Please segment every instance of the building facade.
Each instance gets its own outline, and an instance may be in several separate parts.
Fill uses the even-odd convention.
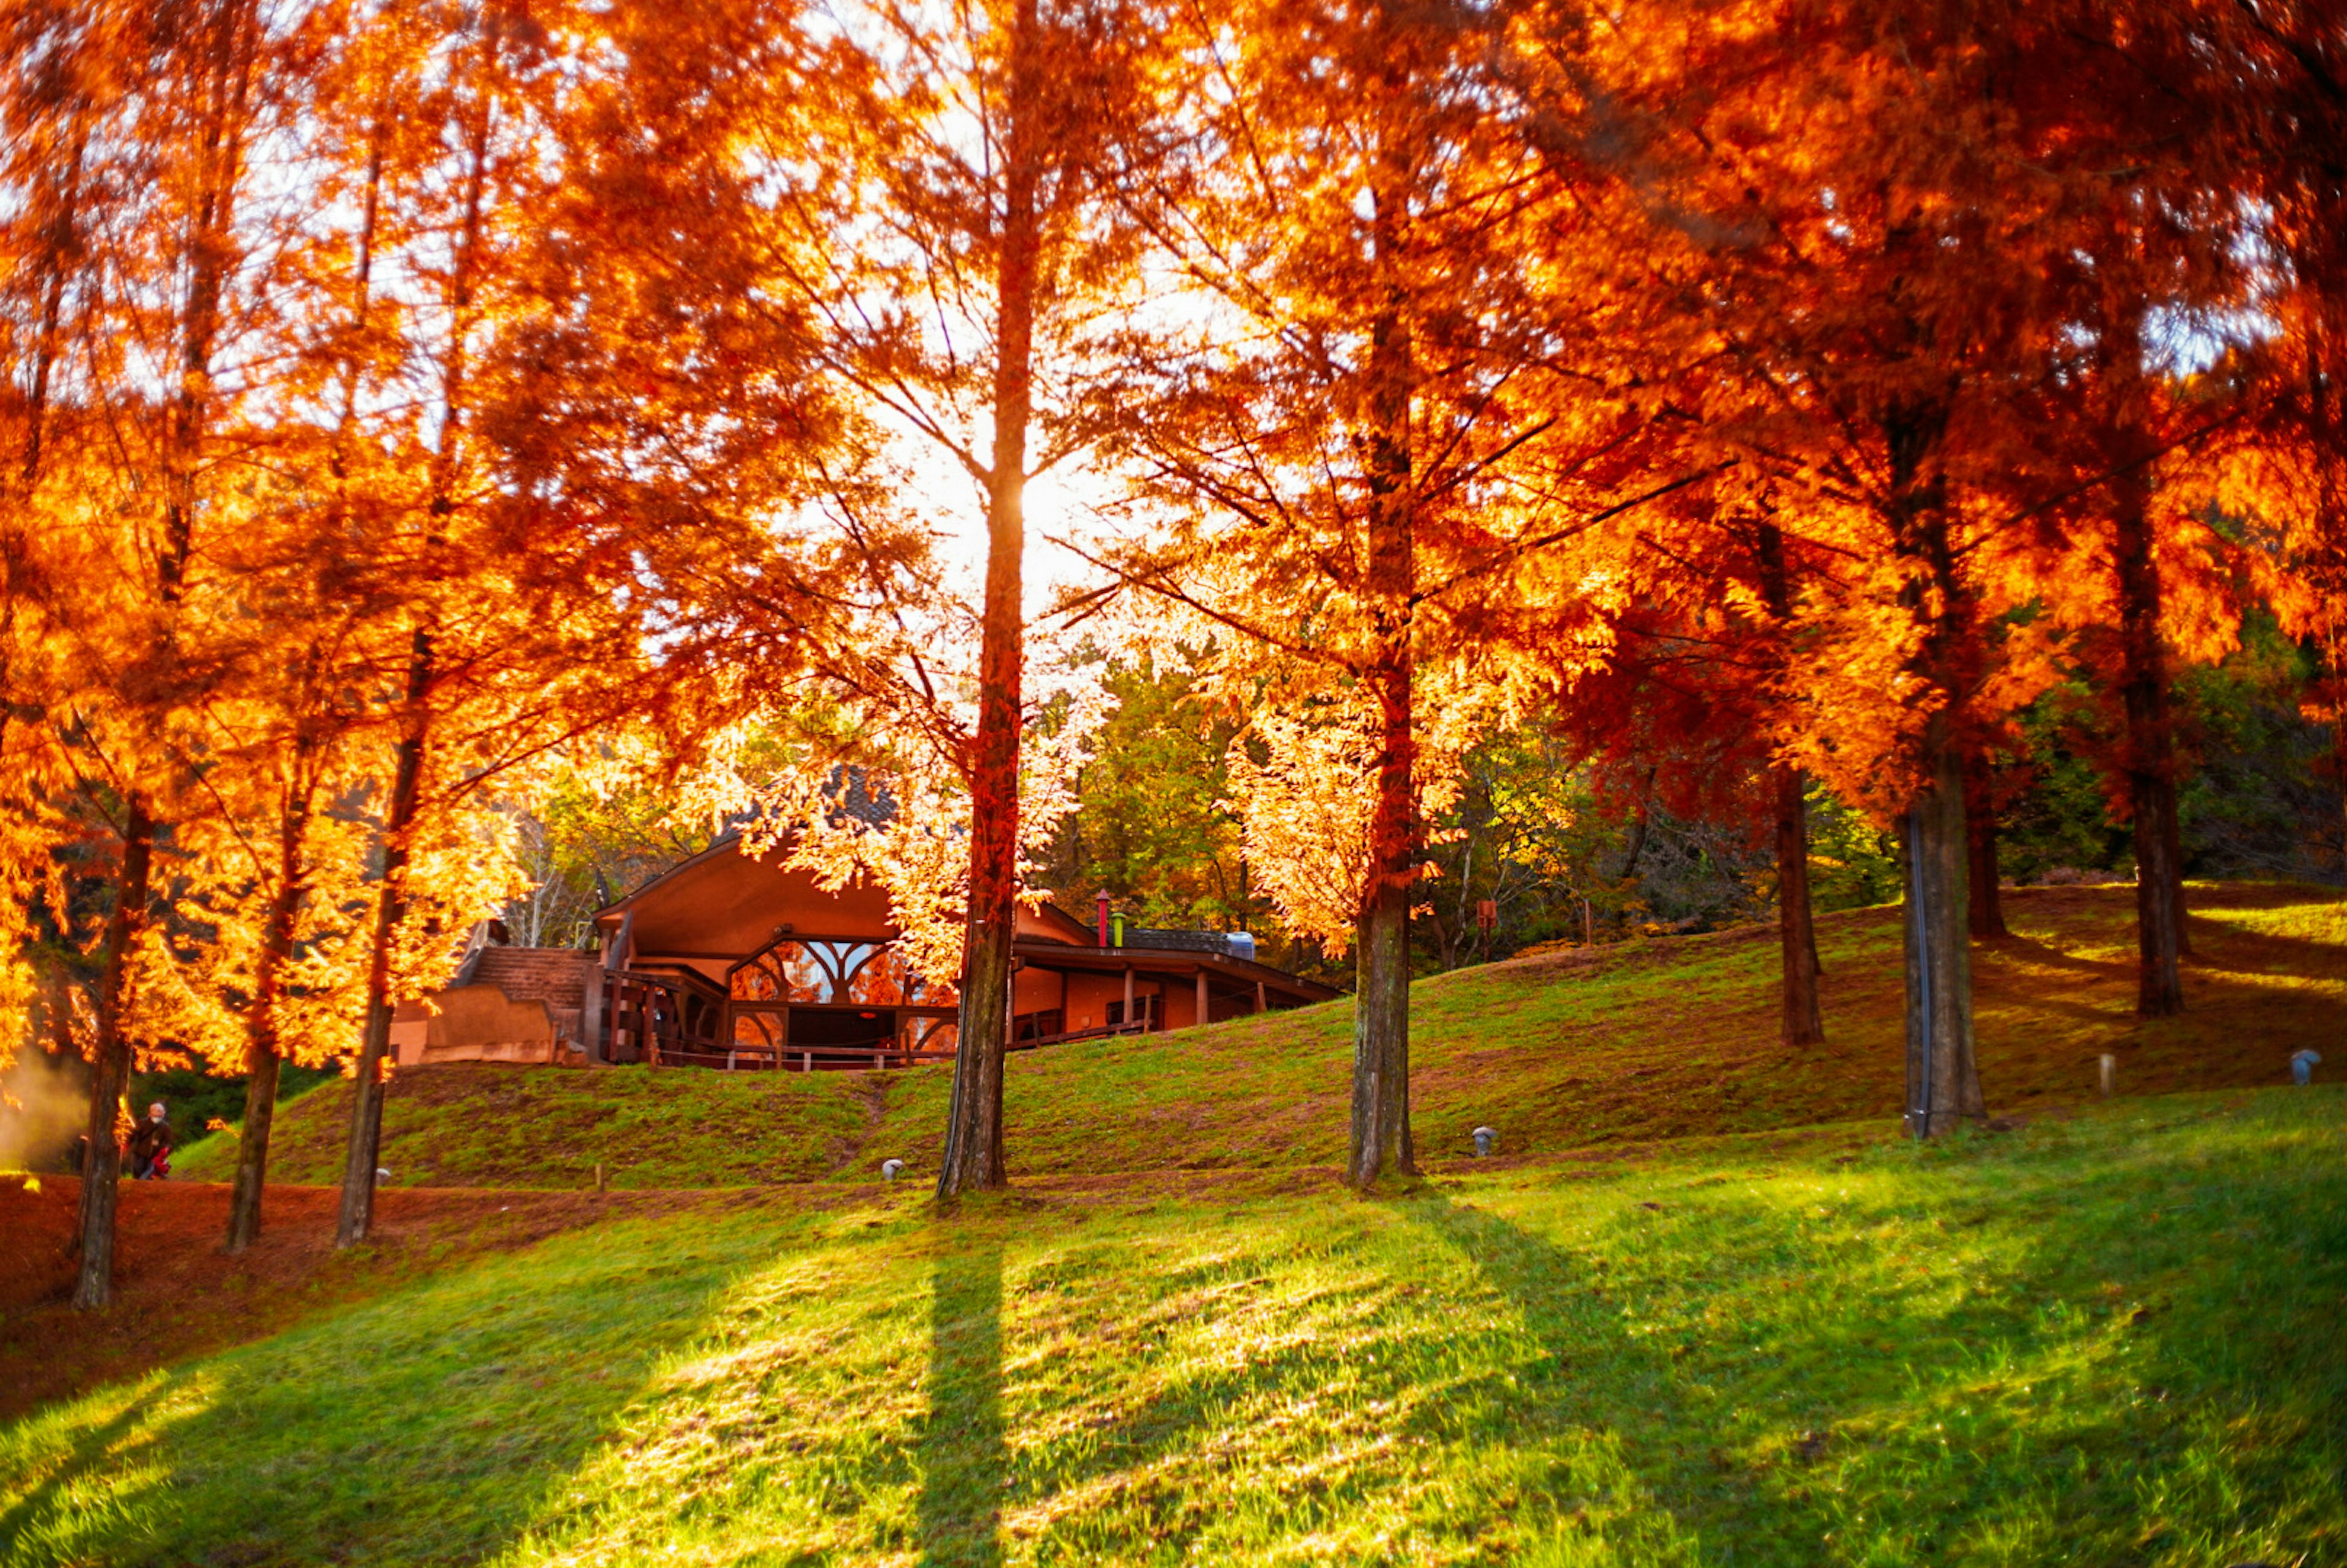
[[[732,835],[596,914],[596,951],[506,947],[483,927],[453,983],[431,999],[402,1008],[393,1036],[402,1065],[477,1060],[578,1065],[629,1062],[794,1071],[895,1067],[951,1059],[958,1038],[958,978],[918,974],[899,948],[884,893],[859,883],[828,893],[809,874],[748,854]],[[1184,1027],[1331,999],[1334,989],[1254,960],[1251,940],[1217,932],[1129,929],[1100,911],[1090,924],[1049,905],[1020,911],[1014,946],[1012,1040],[1015,1049]]]

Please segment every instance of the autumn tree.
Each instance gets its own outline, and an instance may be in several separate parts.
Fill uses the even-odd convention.
[[[17,472],[73,469],[74,489],[54,491],[21,555],[12,549],[11,618],[30,604],[40,612],[37,632],[11,641],[53,650],[46,689],[24,692],[25,667],[11,661],[11,696],[40,714],[65,772],[80,775],[82,798],[108,821],[116,851],[95,1006],[90,1113],[82,1197],[76,1306],[97,1308],[110,1300],[120,1105],[137,1042],[135,974],[149,961],[157,853],[197,776],[183,720],[214,659],[218,598],[194,571],[223,497],[214,486],[222,425],[251,379],[220,380],[223,349],[249,325],[237,308],[252,298],[260,234],[243,219],[250,148],[286,110],[269,67],[282,41],[251,0],[225,0],[135,18],[63,5],[47,13],[50,59],[80,77],[66,161],[73,198],[39,205],[74,256],[72,354],[54,332],[34,352],[38,456]],[[96,429],[106,436],[60,451],[55,437],[71,423]],[[54,287],[43,297],[42,320],[61,321],[68,292]],[[14,590],[36,571],[61,591],[24,599]]]
[[[2347,46],[2336,6],[2322,0],[2255,5],[2197,4],[2153,13],[2128,44],[2127,57],[2164,91],[2184,98],[2195,127],[2188,166],[2202,184],[2248,204],[2253,218],[2244,249],[2259,263],[2255,315],[2271,329],[2253,356],[2256,434],[2230,465],[2220,494],[2229,511],[2258,521],[2274,607],[2287,630],[2311,642],[2321,661],[2306,706],[2333,729],[2333,768],[2347,811],[2347,164],[2339,152],[2347,133]],[[2342,817],[2342,865],[2347,865],[2347,817]]]
[[[1747,488],[1724,478],[1670,497],[1638,516],[1633,548],[1621,559],[1630,585],[1605,617],[1611,650],[1604,666],[1578,681],[1555,712],[1560,730],[1618,776],[1635,775],[1641,809],[1658,799],[1679,814],[1719,820],[1767,820],[1774,859],[1780,957],[1781,1038],[1788,1046],[1812,1046],[1824,1040],[1809,872],[1809,773],[1777,755],[1782,735],[1803,722],[1794,697],[1804,640],[1819,606],[1838,595],[1841,546],[1790,529],[1766,486]]]
[[[2062,546],[2034,523],[2107,475],[2070,466],[2047,440],[2081,319],[2066,259],[2107,215],[2107,168],[2125,166],[2146,122],[2127,115],[2113,18],[2063,11],[1809,6],[1749,14],[1653,7],[1603,84],[1611,111],[1638,131],[1652,276],[1717,337],[1708,376],[1679,385],[1691,440],[1774,485],[1804,534],[1844,551],[1846,589],[1806,617],[1794,722],[1779,731],[1780,753],[1901,827],[1908,856],[1909,1129],[1931,1136],[1983,1112],[1971,1021],[1964,758],[1996,723],[2052,678],[2047,636],[2026,611],[2051,587]],[[1531,72],[1549,101],[1579,102],[1590,83]]]
[[[406,623],[405,669],[377,688],[396,737],[386,789],[379,798],[380,872],[367,954],[365,1001],[336,1245],[359,1243],[371,1227],[382,1110],[383,1074],[395,997],[395,961],[426,787],[427,752],[450,661],[444,646],[452,551],[474,541],[453,539],[483,478],[473,427],[475,357],[491,295],[485,286],[499,258],[502,208],[518,208],[542,174],[528,157],[528,113],[517,106],[533,73],[548,69],[542,28],[519,12],[490,8],[459,19],[425,5],[385,8],[374,24],[385,35],[373,109],[384,123],[364,140],[370,183],[360,242],[367,275],[354,281],[354,307],[375,312],[374,269],[388,200],[417,294],[393,324],[368,321],[347,346],[363,354],[368,331],[384,332],[406,350],[414,404],[432,417],[390,433],[422,473],[420,488],[378,469],[382,491],[366,509],[378,534],[365,558],[374,572],[389,566],[410,581],[398,618]],[[476,578],[467,587],[479,597],[491,585]],[[444,20],[457,21],[453,39],[442,34]]]
[[[338,1242],[363,1240],[372,1222],[385,1058],[395,1006],[446,974],[465,928],[513,893],[507,858],[517,806],[583,758],[640,752],[644,733],[701,733],[723,721],[725,683],[704,703],[691,686],[713,673],[692,583],[715,578],[724,545],[764,537],[757,507],[773,494],[773,455],[810,442],[806,423],[762,423],[775,400],[756,395],[790,364],[740,370],[720,344],[721,375],[679,373],[712,350],[695,311],[711,294],[664,291],[687,267],[679,247],[646,249],[641,209],[597,211],[641,148],[606,136],[617,73],[580,64],[610,47],[614,16],[559,7],[452,10],[420,0],[375,11],[351,48],[341,157],[368,197],[343,204],[358,221],[344,292],[347,327],[323,352],[360,394],[364,432],[337,460],[331,513],[348,521],[342,562],[352,589],[377,596],[392,628],[368,690],[373,718],[391,742],[369,803],[379,837],[366,987]],[[757,584],[772,542],[725,563]]]
[[[77,914],[87,903],[75,889],[96,879],[67,876],[59,866],[46,803],[72,795],[72,774],[56,727],[41,719],[42,697],[68,679],[54,661],[61,651],[38,607],[67,586],[49,573],[49,553],[37,547],[34,519],[46,501],[61,434],[69,451],[85,413],[73,381],[75,325],[87,303],[86,280],[91,143],[113,86],[105,31],[93,10],[73,6],[27,5],[9,10],[0,45],[19,66],[0,92],[0,179],[9,196],[7,219],[0,221],[0,771],[14,786],[0,795],[0,1005],[23,1007],[55,1055],[81,1056],[75,1015],[85,1011]],[[0,1039],[0,1064],[19,1042]]]
[[[1491,17],[1460,8],[1255,7],[1214,19],[1187,16],[1168,45],[1184,63],[1175,139],[1157,161],[1121,170],[1117,180],[1187,296],[1175,313],[1196,324],[1154,341],[1150,412],[1121,443],[1146,506],[1178,519],[1170,543],[1105,555],[1120,579],[1264,651],[1289,676],[1283,709],[1256,716],[1270,759],[1255,769],[1249,858],[1269,882],[1274,859],[1320,865],[1304,928],[1337,925],[1355,952],[1358,977],[1348,1180],[1362,1188],[1415,1169],[1409,1119],[1409,924],[1422,849],[1421,747],[1446,713],[1420,692],[1421,668],[1472,685],[1473,650],[1502,640],[1492,620],[1538,579],[1575,580],[1553,554],[1617,496],[1635,429],[1596,352],[1603,302],[1584,296],[1571,315],[1544,307],[1573,296],[1583,275],[1532,265],[1587,231],[1572,182],[1545,175],[1495,102],[1482,63],[1495,44]],[[1550,667],[1575,661],[1570,632],[1549,631],[1536,657]],[[1305,907],[1293,892],[1281,904],[1293,925]]]
[[[968,804],[960,1028],[940,1197],[1004,1183],[1001,1100],[1015,901],[1020,892],[1020,738],[1028,719],[1025,583],[1026,495],[1032,477],[1081,451],[1113,403],[1081,346],[1115,325],[1106,312],[1124,256],[1093,173],[1098,148],[1129,116],[1139,35],[1122,6],[1084,1],[1010,0],[947,12],[895,3],[859,7],[822,30],[802,30],[785,7],[693,14],[687,31],[738,45],[730,70],[711,70],[706,90],[729,108],[731,137],[697,163],[742,196],[753,302],[807,327],[829,379],[882,435],[906,472],[898,490],[969,485],[987,539],[979,603],[965,607],[937,572],[915,569],[887,537],[902,531],[903,502],[861,483],[844,484],[826,502],[875,569],[864,650],[828,664],[835,688],[893,737],[929,748]],[[961,669],[948,651],[963,624],[974,632],[975,663]]]

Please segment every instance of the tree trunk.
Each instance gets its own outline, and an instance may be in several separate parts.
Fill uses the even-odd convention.
[[[1894,548],[1911,571],[1901,600],[1925,634],[1913,666],[1942,703],[1927,720],[1915,757],[1922,781],[1904,817],[1906,888],[1905,951],[1908,1132],[1918,1138],[1934,1137],[1985,1112],[1974,1051],[1963,766],[1956,734],[1957,710],[1972,691],[1977,645],[1948,522],[1944,480],[1926,467],[1944,432],[1945,410],[1922,407],[1897,410],[1885,425],[1892,464]]]
[[[1385,1176],[1416,1174],[1409,1112],[1409,968],[1408,921],[1414,869],[1414,740],[1411,728],[1411,672],[1406,643],[1379,684],[1380,710],[1377,801],[1371,823],[1371,858],[1358,928],[1357,1008],[1348,1180],[1356,1188],[1369,1188]]]
[[[104,1308],[111,1302],[113,1250],[121,1153],[117,1130],[131,1069],[132,1049],[124,1020],[129,966],[146,921],[155,825],[144,797],[134,794],[128,804],[122,839],[124,850],[114,905],[106,928],[80,1204],[79,1266],[72,1304],[79,1309]]]
[[[1418,859],[1415,785],[1414,682],[1415,503],[1411,422],[1414,399],[1414,351],[1399,284],[1389,282],[1371,332],[1366,393],[1369,427],[1368,575],[1377,645],[1367,682],[1378,704],[1374,804],[1369,827],[1369,855],[1357,928],[1357,999],[1348,1182],[1367,1190],[1386,1176],[1416,1174],[1409,1112],[1409,970],[1408,922]],[[1381,273],[1397,264],[1408,175],[1389,149],[1380,149],[1372,220],[1377,261]]]
[[[1788,1047],[1820,1044],[1825,1039],[1819,1006],[1806,822],[1806,775],[1801,769],[1781,766],[1771,770],[1775,786],[1775,837],[1782,977],[1782,1038]]]
[[[1788,1046],[1819,1044],[1825,1040],[1817,989],[1822,968],[1818,958],[1809,869],[1806,806],[1807,777],[1801,769],[1780,766],[1773,770],[1776,855],[1782,954],[1782,1038]],[[1755,552],[1762,594],[1781,640],[1789,636],[1793,610],[1792,584],[1782,530],[1764,516],[1757,529]],[[1789,664],[1789,650],[1779,648],[1779,659]]]
[[[342,1249],[363,1242],[371,1229],[374,1187],[379,1165],[384,1090],[383,1074],[395,1005],[391,993],[390,948],[405,910],[405,881],[431,726],[430,696],[437,673],[437,646],[426,623],[414,629],[404,707],[404,729],[382,835],[384,869],[371,938],[366,1017],[357,1066],[336,1244]],[[460,235],[448,279],[449,346],[441,371],[442,419],[431,466],[424,555],[426,580],[437,579],[436,559],[446,544],[446,519],[455,511],[454,483],[468,387],[467,334],[473,321],[495,104],[485,87],[479,87],[466,134],[466,172]],[[372,153],[354,311],[362,323],[370,299],[372,251],[381,166],[379,143]],[[356,382],[345,382],[345,426]],[[380,138],[385,117],[378,115],[374,134]]]
[[[343,1249],[363,1242],[370,1232],[380,1149],[384,1062],[395,1007],[391,986],[390,956],[395,935],[405,915],[405,886],[412,833],[417,816],[428,726],[426,700],[434,671],[434,648],[430,635],[419,628],[413,635],[407,693],[408,723],[397,751],[394,785],[383,829],[384,864],[370,940],[366,1016],[354,1083],[351,1122],[335,1245]]]
[[[1040,239],[1038,200],[1043,157],[1037,0],[1018,0],[1010,47],[1003,216],[996,261],[997,338],[992,397],[995,429],[988,481],[989,550],[981,632],[979,709],[969,770],[972,815],[964,966],[955,1068],[938,1198],[1007,1185],[1002,1119],[1002,1086],[1011,999],[1011,949],[1015,934],[1019,833],[1019,764],[1023,685],[1023,492],[1032,399],[1031,358]]]
[[[232,1255],[245,1251],[261,1234],[263,1188],[280,1069],[280,1017],[284,967],[291,958],[304,886],[302,857],[308,810],[306,802],[291,802],[280,825],[280,851],[277,885],[268,912],[257,964],[253,997],[247,1009],[248,1086],[224,1250]]]
[[[2142,462],[2148,437],[2130,429],[2127,454],[2134,463],[2113,479],[2114,540],[2122,638],[2122,693],[2127,732],[2123,760],[2133,823],[2137,875],[2139,986],[2137,1013],[2144,1018],[2172,1016],[2184,1010],[2179,965],[2182,928],[2181,874],[2172,734],[2168,709],[2167,670],[2159,627],[2161,595],[2149,516],[2150,479]]]
[[[2002,912],[1998,845],[1999,825],[1994,806],[1991,766],[1985,751],[1973,750],[1966,755],[1963,778],[1968,851],[1968,932],[1976,940],[2008,937],[2010,932]]]
[[[1907,1130],[1915,1138],[1937,1136],[1985,1113],[1974,1052],[1967,919],[1967,861],[1962,771],[1954,747],[1942,739],[1930,764],[1929,782],[1911,806],[1905,820]],[[1943,727],[1943,717],[1934,717],[1933,727]]]

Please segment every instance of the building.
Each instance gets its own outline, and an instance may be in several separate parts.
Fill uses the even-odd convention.
[[[810,875],[746,853],[733,835],[597,913],[598,951],[507,947],[484,922],[452,984],[429,1000],[402,1006],[392,1036],[402,1066],[472,1060],[568,1064],[636,1062],[794,1071],[890,1067],[951,1059],[958,1031],[956,983],[916,973],[898,949],[884,893],[859,884],[825,893]],[[1013,1048],[1165,1030],[1332,999],[1334,989],[1255,961],[1245,935],[1127,927],[1107,914],[1104,897],[1091,924],[1051,906],[1020,912],[1014,943]]]

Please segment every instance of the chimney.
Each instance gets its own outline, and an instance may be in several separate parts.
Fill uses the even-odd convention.
[[[1097,927],[1097,946],[1103,948],[1111,947],[1111,896],[1104,887],[1096,894]]]

